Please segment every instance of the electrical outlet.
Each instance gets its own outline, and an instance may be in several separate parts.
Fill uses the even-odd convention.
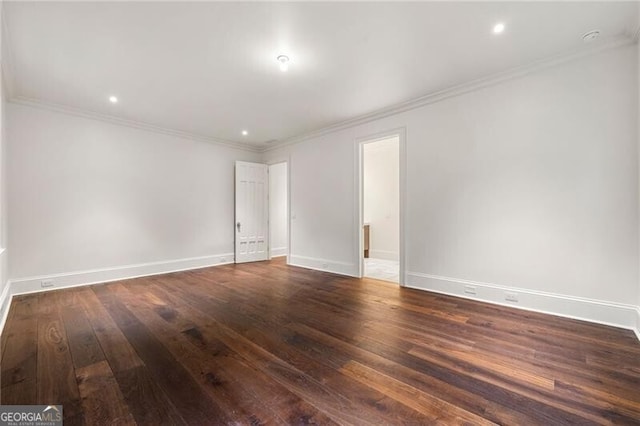
[[[476,287],[474,286],[466,285],[464,288],[464,293],[472,295],[476,295]]]
[[[221,257],[223,258],[220,258],[220,263],[222,263],[226,262],[226,258],[225,257]]]
[[[42,288],[46,288],[53,287],[54,285],[52,278],[48,280],[42,280],[41,282],[41,286]]]
[[[518,302],[518,294],[513,292],[505,292],[505,300],[511,302]]]

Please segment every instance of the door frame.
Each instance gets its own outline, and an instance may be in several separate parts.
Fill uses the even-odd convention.
[[[287,217],[286,232],[287,234],[286,239],[287,243],[286,254],[286,264],[289,264],[291,249],[291,188],[290,165],[290,158],[281,159],[265,163],[268,168],[274,165],[285,163],[286,165],[286,194],[287,200],[286,211]],[[269,231],[269,237],[271,237],[270,233],[271,229],[271,218],[270,216],[268,225]],[[269,259],[272,259],[271,246],[269,244]],[[270,211],[271,198],[269,194],[268,205]],[[269,173],[268,178],[271,179]],[[271,238],[269,238],[269,239],[271,243]]]
[[[355,151],[355,156],[357,164],[355,168],[356,174],[354,181],[356,186],[355,190],[356,200],[354,223],[357,224],[354,237],[357,241],[358,277],[362,279],[364,272],[364,241],[363,243],[364,234],[363,230],[364,218],[364,144],[376,142],[398,136],[399,162],[399,278],[399,284],[401,287],[405,286],[406,280],[406,242],[405,235],[406,213],[406,158],[407,154],[406,145],[406,127],[397,128],[380,132],[357,138],[354,145]]]

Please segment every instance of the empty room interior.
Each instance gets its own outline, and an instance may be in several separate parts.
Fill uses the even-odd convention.
[[[58,424],[106,425],[497,424],[507,425],[640,424],[640,1],[506,2],[39,2],[1,1],[0,228],[0,424],[8,424],[33,412]]]

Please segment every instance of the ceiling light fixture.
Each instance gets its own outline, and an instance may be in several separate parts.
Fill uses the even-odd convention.
[[[589,42],[593,41],[599,37],[600,35],[600,31],[598,30],[592,30],[594,31],[590,31],[584,34],[582,38],[584,42]]]
[[[505,24],[501,22],[496,24],[495,24],[493,28],[493,33],[495,34],[499,34],[504,32],[505,28]]]
[[[280,55],[276,58],[279,63],[280,70],[285,73],[288,69],[289,64],[290,60],[288,56],[284,55]]]
[[[110,96],[109,99],[110,102],[114,104],[118,102],[118,98],[115,96]]]
[[[243,136],[247,136],[248,135],[248,131],[246,130],[242,130],[242,132],[241,132]]]

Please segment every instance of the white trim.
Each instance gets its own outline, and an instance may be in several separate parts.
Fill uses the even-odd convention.
[[[168,128],[140,121],[121,118],[114,116],[79,108],[20,96],[9,98],[8,101],[15,104],[32,107],[83,118],[101,121],[111,124],[119,125],[160,134],[213,144],[230,148],[253,152],[261,152],[260,148],[243,143],[220,139],[202,135],[195,134],[180,130]]]
[[[287,247],[281,247],[277,248],[272,248],[270,251],[270,256],[271,258],[278,257],[287,256]]]
[[[286,239],[287,245],[286,247],[282,247],[270,249],[270,258],[285,256],[287,257],[286,262],[288,265],[290,253],[288,249],[291,245],[291,208],[290,199],[291,195],[290,168],[290,162],[291,158],[289,154],[285,159],[266,163],[270,167],[274,165],[284,163],[286,166],[286,212],[287,216],[286,231]],[[269,222],[269,231],[270,233],[271,222]],[[271,201],[271,197],[269,194],[269,204]]]
[[[407,272],[406,287],[440,293],[538,312],[588,321],[633,330],[640,341],[640,307],[628,305],[510,287],[500,285],[412,272]],[[233,253],[226,254],[148,263],[62,274],[47,275],[8,281],[0,297],[0,334],[4,327],[13,295],[39,292],[168,273],[233,263]],[[290,256],[290,265],[356,277],[357,265],[344,262],[301,256]],[[520,301],[516,304],[503,302],[504,291],[517,292]],[[464,293],[464,285],[476,285],[477,297],[471,297]],[[54,287],[44,289],[40,287],[39,282],[44,279],[53,279],[57,281]]]
[[[291,169],[292,165],[291,158],[291,154],[289,154],[286,161],[287,165],[287,208],[287,242],[286,263],[289,264],[290,263],[292,242],[292,204],[291,199],[292,188],[291,181]]]
[[[484,88],[497,85],[504,82],[515,79],[584,57],[620,47],[631,45],[636,42],[635,37],[618,36],[594,45],[584,44],[580,48],[539,60],[524,66],[517,67],[430,93],[402,103],[392,105],[367,114],[343,121],[306,133],[282,140],[275,144],[260,149],[261,152],[271,151],[288,145],[293,145],[314,138],[375,121],[390,116],[409,111]]]
[[[400,163],[399,170],[399,233],[399,286],[406,286],[407,277],[406,275],[407,267],[408,240],[406,237],[407,211],[408,213],[407,202],[408,198],[407,191],[407,151],[408,147],[407,140],[407,130],[404,126],[399,133],[399,159]]]
[[[640,21],[637,26],[630,31],[631,35],[630,36],[634,41],[639,42],[640,40]]]
[[[3,290],[0,296],[0,335],[4,328],[5,323],[7,319],[10,306],[12,298],[12,294],[10,292],[10,282],[6,282]]]
[[[333,260],[295,255],[289,255],[289,265],[294,266],[321,271],[334,273],[358,278],[357,269],[357,264],[349,263]]]
[[[439,293],[542,313],[549,314],[634,330],[640,339],[638,328],[640,324],[640,309],[634,305],[630,305],[551,293],[506,286],[490,283],[473,281],[414,272],[407,272],[407,287]],[[517,293],[518,299],[517,303],[505,301],[505,292]],[[475,295],[465,294],[465,286],[474,286],[476,291]]]
[[[134,278],[168,273],[209,267],[224,264],[233,263],[233,253],[223,254],[154,262],[74,272],[21,278],[10,280],[11,291],[13,295],[52,290]],[[41,280],[54,280],[54,286],[44,289],[40,285]]]
[[[137,264],[67,273],[43,275],[9,280],[0,298],[0,334],[5,324],[12,298],[16,295],[41,292],[108,282],[196,269],[233,263],[233,253],[197,257]],[[40,284],[41,280],[54,280],[54,287],[42,288]]]
[[[163,134],[235,148],[252,152],[262,153],[280,148],[284,146],[296,144],[306,140],[377,120],[393,115],[412,110],[447,99],[517,78],[567,62],[604,51],[633,44],[638,41],[639,34],[637,30],[635,35],[615,37],[594,45],[584,45],[577,49],[536,61],[527,65],[514,68],[440,90],[366,114],[342,121],[302,134],[291,137],[269,146],[255,146],[240,142],[225,140],[208,136],[194,134],[180,130],[163,127],[139,121],[126,119],[83,109],[20,96],[13,96],[15,70],[6,58],[2,58],[3,77],[7,84],[8,102],[25,105],[107,122]],[[9,30],[7,24],[2,21],[2,31],[6,33],[4,38],[9,46]],[[12,55],[10,49],[8,55]]]

